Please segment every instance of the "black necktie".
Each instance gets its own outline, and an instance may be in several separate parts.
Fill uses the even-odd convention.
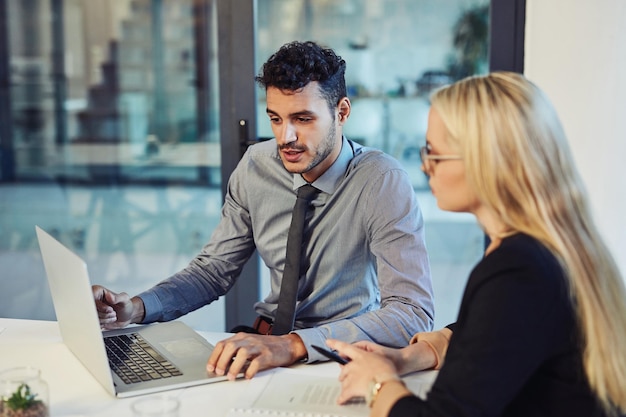
[[[298,283],[300,276],[300,259],[303,247],[302,238],[306,213],[311,201],[314,199],[319,190],[308,184],[298,188],[297,199],[292,214],[292,218],[288,236],[286,254],[286,260],[280,292],[278,304],[274,325],[272,332],[273,335],[280,335],[289,333],[293,328],[295,316],[295,306],[297,297]]]

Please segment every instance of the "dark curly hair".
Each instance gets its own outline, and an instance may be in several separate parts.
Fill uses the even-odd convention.
[[[331,49],[322,47],[316,43],[311,41],[301,42],[295,41],[284,45],[263,64],[260,74],[254,79],[264,88],[272,87],[288,91],[296,91],[304,87],[310,82],[315,81],[319,83],[320,91],[332,111],[342,98],[346,97],[345,74],[346,62]]]

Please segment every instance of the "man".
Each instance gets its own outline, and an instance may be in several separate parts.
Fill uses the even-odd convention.
[[[313,362],[325,358],[310,347],[332,337],[346,341],[369,340],[396,347],[405,346],[414,333],[431,330],[433,322],[433,305],[429,266],[423,238],[423,219],[407,174],[395,160],[377,150],[365,148],[343,137],[342,129],[350,114],[351,104],[346,95],[345,62],[332,51],[311,42],[294,42],[283,46],[263,66],[257,82],[266,89],[267,110],[276,139],[250,146],[230,178],[220,221],[209,242],[187,268],[132,299],[125,293],[115,294],[99,286],[93,288],[101,322],[104,328],[122,327],[128,324],[172,320],[216,300],[231,288],[255,248],[270,271],[271,290],[264,300],[255,304],[259,317],[254,325],[261,334],[239,333],[218,343],[207,364],[207,370],[233,378],[243,370],[248,379],[261,370],[302,361]],[[321,191],[313,199],[307,221],[298,289],[294,331],[283,335],[269,335],[276,312],[285,262],[287,235],[298,187],[309,183]]]

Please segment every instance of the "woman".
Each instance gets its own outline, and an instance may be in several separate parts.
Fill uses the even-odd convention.
[[[470,274],[456,323],[438,332],[416,334],[410,346],[397,350],[362,341],[352,345],[329,339],[328,345],[352,361],[342,367],[340,404],[360,395],[370,399],[373,416],[602,416],[626,412],[626,292],[620,273],[593,223],[590,209],[556,112],[542,92],[520,74],[502,72],[465,79],[434,93],[428,121],[427,144],[422,151],[422,169],[430,178],[429,183],[441,210],[473,213],[491,240],[484,257]],[[441,369],[426,400],[415,397],[403,386],[398,375],[428,368]]]

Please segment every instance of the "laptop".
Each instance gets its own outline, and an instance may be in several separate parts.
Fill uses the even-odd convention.
[[[175,321],[138,326],[132,325],[123,329],[105,331],[101,330],[92,291],[86,263],[37,225],[36,231],[58,323],[64,343],[108,392],[117,397],[126,397],[227,380],[227,376],[220,376],[206,371],[206,363],[214,347],[201,336],[181,321]],[[155,369],[148,371],[137,370],[137,365],[127,366],[130,358],[138,359],[144,365],[151,363]],[[127,341],[130,347],[119,344]]]

